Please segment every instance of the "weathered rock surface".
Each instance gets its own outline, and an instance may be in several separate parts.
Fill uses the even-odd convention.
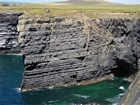
[[[47,87],[52,86],[57,86],[79,84],[86,84],[91,83],[95,81],[99,81],[108,78],[110,78],[111,74],[118,76],[128,77],[134,74],[140,70],[140,22],[140,18],[126,19],[90,19],[85,16],[69,17],[63,17],[41,18],[26,18],[21,16],[18,20],[18,17],[23,13],[0,13],[0,54],[11,53],[17,53],[22,52],[24,61],[25,69],[21,86],[21,90],[26,90],[30,89]],[[126,94],[119,104],[130,105],[139,105],[140,100],[139,95],[140,84],[139,81],[140,76],[139,72],[134,81],[133,81]]]
[[[18,42],[18,34],[19,34],[17,30],[18,19],[18,15],[19,16],[23,13],[13,13],[9,14],[11,13],[8,14],[4,13],[0,13],[0,52],[1,54],[10,53],[18,53],[20,52],[20,48]]]
[[[20,31],[19,39],[21,48],[21,52],[23,55],[25,67],[21,88],[22,90],[47,87],[52,86],[59,86],[67,84],[74,84],[79,83],[83,81],[93,80],[97,80],[106,77],[111,74],[113,74],[117,76],[121,76],[128,77],[133,74],[138,70],[138,60],[140,57],[140,48],[139,50],[140,42],[140,19],[100,19],[92,20],[85,17],[80,17],[63,17],[45,18],[41,19],[37,18],[28,18],[20,17],[18,26],[18,30]]]

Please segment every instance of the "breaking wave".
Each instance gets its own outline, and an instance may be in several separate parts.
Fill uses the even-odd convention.
[[[75,96],[86,99],[90,97],[90,96],[83,95],[77,94],[72,94]]]

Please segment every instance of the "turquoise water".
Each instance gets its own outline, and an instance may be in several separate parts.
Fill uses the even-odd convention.
[[[126,81],[122,78],[115,77],[114,79],[90,85],[84,86],[63,87],[62,87],[51,89],[44,89],[32,91],[24,92],[21,93],[19,88],[21,83],[22,76],[23,70],[23,65],[21,56],[17,55],[5,55],[7,56],[1,55],[0,58],[0,105],[71,105],[80,104],[85,105],[83,104],[108,105],[117,105],[117,104],[130,84],[128,81]]]

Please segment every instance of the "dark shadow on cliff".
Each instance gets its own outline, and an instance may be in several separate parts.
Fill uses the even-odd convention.
[[[112,72],[114,75],[114,76],[121,77],[130,77],[131,75],[135,75],[138,70],[136,69],[138,68],[136,68],[132,65],[128,63],[123,60],[116,59],[118,60],[116,60],[117,68],[113,69]]]

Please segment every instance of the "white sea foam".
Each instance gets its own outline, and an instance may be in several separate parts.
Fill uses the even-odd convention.
[[[30,89],[27,90],[25,89],[21,91],[21,90],[20,88],[20,92],[23,92],[21,93],[31,91]]]
[[[50,87],[47,88],[49,89],[54,89],[54,86],[50,86]]]
[[[119,96],[122,96],[126,93],[120,93]]]
[[[126,81],[131,82],[129,79],[125,78],[122,80]]]
[[[6,54],[9,55],[14,55],[21,56],[23,54],[19,53],[21,54]]]
[[[17,55],[21,56],[23,54],[19,53],[21,54],[14,54]]]
[[[22,92],[26,92],[28,90],[22,90]]]
[[[48,103],[54,103],[59,101],[60,100],[56,100],[52,101],[48,101]]]
[[[106,100],[112,103],[116,103],[117,102],[119,97],[117,96],[112,98],[107,98]]]
[[[75,96],[86,99],[90,97],[90,96],[83,95],[77,94],[72,94]]]
[[[21,93],[21,89],[19,88],[15,88],[14,90],[19,93],[20,91]]]
[[[118,105],[118,100],[122,99],[121,98],[124,94],[125,93],[121,93],[116,96],[115,97],[106,99],[108,101],[114,104],[111,105]]]
[[[122,86],[120,86],[119,89],[124,90],[124,87]]]
[[[119,89],[124,91],[125,92],[126,92],[125,88],[122,86],[120,86]]]
[[[118,105],[118,103],[114,103],[111,105]]]

